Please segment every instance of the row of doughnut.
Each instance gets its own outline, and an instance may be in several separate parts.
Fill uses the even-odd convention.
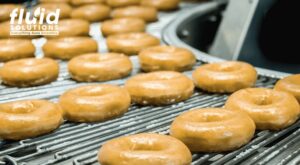
[[[0,104],[0,137],[6,139],[17,140],[41,135],[52,131],[61,125],[62,119],[77,122],[100,122],[118,117],[127,112],[131,102],[143,105],[165,105],[177,103],[186,100],[193,94],[194,84],[202,90],[215,93],[234,92],[226,102],[224,108],[217,108],[193,109],[183,113],[174,119],[170,128],[170,136],[150,133],[146,133],[116,138],[105,143],[101,148],[98,155],[100,164],[119,164],[118,162],[125,164],[191,164],[191,152],[220,152],[234,150],[248,143],[253,137],[255,130],[280,130],[291,125],[299,118],[300,110],[299,104],[300,100],[299,86],[300,74],[289,76],[277,82],[274,89],[260,88],[250,88],[256,82],[256,70],[250,65],[243,62],[222,62],[220,63],[204,64],[196,69],[193,73],[193,81],[183,74],[173,71],[161,71],[139,74],[128,79],[123,87],[107,84],[87,85],[68,90],[60,96],[58,104],[43,100],[27,100]]]

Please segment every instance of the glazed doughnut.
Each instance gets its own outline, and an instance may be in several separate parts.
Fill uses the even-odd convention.
[[[18,12],[22,7],[23,6],[16,4],[0,4],[0,22],[6,21],[10,20],[10,14],[14,9],[18,8]]]
[[[67,60],[80,55],[88,53],[94,53],[98,51],[98,46],[96,41],[91,38],[87,37],[68,37],[64,38],[61,38],[48,40],[46,43],[43,47],[44,55],[47,57],[56,58],[60,59]]]
[[[38,59],[34,58],[24,58],[26,59],[21,59],[8,62],[3,65],[4,66],[0,68],[0,79],[1,77],[3,83],[10,86],[24,87],[41,85],[49,83],[57,79],[59,72],[59,66],[57,62],[51,59],[47,58]]]
[[[77,122],[96,122],[103,121],[121,116],[126,112],[127,112],[130,105],[130,96],[126,90],[120,87],[112,85],[106,84],[99,85],[91,85],[83,86],[73,89],[69,90],[62,95],[59,99],[59,104],[64,112],[64,116],[65,116],[67,120]]]
[[[54,12],[58,9],[60,9],[59,19],[61,19],[70,18],[72,10],[72,7],[69,5],[65,3],[44,3],[37,5],[35,8],[35,9],[39,7],[45,9],[45,15],[46,15],[50,12]]]
[[[63,120],[62,117],[62,112],[60,108],[55,104],[45,100],[27,100],[23,101],[18,101],[0,104],[0,138],[10,140],[20,140],[30,138],[48,133],[54,130],[59,127]]]
[[[181,0],[142,0],[141,3],[142,6],[149,6],[157,8],[158,10],[162,10],[164,11],[177,9],[179,5],[180,1]]]
[[[151,133],[143,133],[122,137],[116,138],[105,143],[101,148],[98,153],[98,159],[101,165],[106,165],[190,165],[192,160],[191,154],[187,147],[180,141],[170,136],[163,135]]]
[[[70,0],[39,0],[40,3],[70,3]]]
[[[129,55],[136,55],[142,50],[149,47],[158,45],[160,44],[160,40],[157,38],[149,34],[140,32],[135,32],[137,33],[131,33],[119,34],[113,35],[108,37],[106,41],[108,49],[112,52],[123,53]]]
[[[44,37],[51,38],[65,37],[80,36],[88,36],[89,34],[89,27],[90,25],[88,21],[80,19],[65,19],[59,21],[59,26],[58,30],[59,34],[58,36],[52,36],[50,35]]]
[[[34,57],[35,49],[34,45],[32,44],[31,40],[21,39],[0,39],[0,62],[4,62],[17,59],[30,57]],[[20,51],[21,50],[23,51]]]
[[[89,4],[99,4],[100,3],[101,4],[105,2],[105,0],[71,0],[72,5],[77,6]]]
[[[142,0],[106,0],[106,3],[110,6],[115,8],[118,7],[130,6],[135,5],[139,5],[141,1]]]
[[[203,65],[196,69],[193,73],[193,78],[195,83],[197,87],[201,89],[209,92],[224,93],[231,93],[241,89],[250,87],[254,85],[256,81],[257,77],[257,73],[254,67],[247,63],[243,62],[231,61],[227,61],[229,62],[224,62],[208,64]]]
[[[139,18],[144,20],[147,22],[153,22],[157,20],[157,11],[156,9],[152,7],[140,6],[127,6],[129,7],[118,8],[113,10],[111,15],[112,15],[113,18],[129,18],[127,17]]]
[[[191,97],[193,93],[194,87],[193,81],[186,76],[180,73],[172,71],[158,71],[154,72],[136,75],[126,81],[125,87],[131,95],[132,101],[138,104],[145,105],[166,105],[175,103],[183,101]]]
[[[179,71],[183,71],[192,69],[192,68],[196,62],[196,59],[192,52],[186,49],[170,46],[154,46],[156,47],[151,47],[143,50],[140,52],[138,57],[142,70],[147,72],[164,70]]]
[[[101,54],[93,53],[95,54],[88,54],[79,56],[72,59],[68,64],[68,69],[71,76],[71,77],[77,81],[84,82],[90,82],[105,81],[117,79],[124,77],[129,75],[132,69],[132,64],[129,58],[126,56],[122,54],[113,53]]]
[[[252,119],[247,115],[245,113],[218,108],[207,108],[203,109],[197,109],[182,113],[182,114],[175,118],[170,128],[170,135],[180,140],[188,146],[191,151],[200,152],[221,152],[234,150],[240,147],[249,142],[252,138],[255,132],[255,125]]]
[[[294,75],[288,76],[277,82],[274,88],[275,90],[284,91],[289,93],[295,96],[299,103],[300,103],[300,74],[298,74]]]
[[[77,18],[86,20],[92,22],[102,21],[108,18],[109,18],[110,14],[110,9],[108,6],[101,4],[89,4],[91,5],[87,5],[81,6],[73,10],[71,16],[73,18]]]
[[[294,123],[298,119],[300,111],[300,107],[297,101],[291,94],[284,92],[263,88],[249,88],[247,89],[239,90],[231,95],[228,99],[225,105],[226,108],[235,111],[242,111],[247,113],[253,119],[256,124],[257,129],[262,130],[268,129],[271,130],[279,130],[284,128]]]
[[[116,19],[108,20],[101,24],[101,29],[103,36],[107,36],[115,34],[127,33],[136,32],[144,32],[146,28],[145,22],[141,19],[137,18],[120,18]]]

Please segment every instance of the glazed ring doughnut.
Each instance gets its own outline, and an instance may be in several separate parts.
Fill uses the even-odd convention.
[[[39,0],[40,3],[70,3],[70,0]]]
[[[49,133],[59,127],[63,120],[62,117],[62,111],[58,105],[45,100],[27,100],[25,101],[18,101],[0,104],[0,138],[10,140],[20,140],[29,138]]]
[[[135,5],[139,5],[141,0],[106,0],[106,3],[110,6],[114,8],[119,7],[130,6]]]
[[[10,20],[10,14],[14,9],[18,8],[19,9],[23,7],[21,5],[13,4],[0,4],[0,22],[6,21]]]
[[[192,52],[186,49],[170,46],[155,46],[157,47],[152,47],[145,49],[140,52],[138,57],[142,70],[147,72],[164,70],[179,71],[184,71],[192,69],[192,68],[196,62],[196,59]]]
[[[81,6],[75,9],[73,9],[71,16],[73,18],[75,18],[87,20],[91,22],[95,22],[102,21],[108,18],[109,18],[110,14],[110,9],[108,6],[101,4],[89,4],[91,5],[87,5]]]
[[[100,4],[98,3],[102,4],[106,1],[104,0],[71,0],[72,5],[77,6],[89,4]]]
[[[294,123],[298,119],[300,111],[300,107],[297,101],[293,96],[288,93],[269,89],[259,88],[249,88],[247,89],[239,90],[231,95],[228,99],[225,105],[227,109],[238,111],[242,111],[248,113],[251,118],[253,119],[256,124],[257,129],[262,130],[268,129],[271,130],[279,130],[284,128]]]
[[[60,21],[59,22],[59,26],[58,30],[59,34],[58,36],[52,36],[50,35],[44,37],[51,38],[65,37],[82,36],[88,36],[89,34],[89,27],[90,25],[88,21],[80,19],[65,19]]]
[[[59,99],[59,103],[61,107],[67,120],[77,122],[96,122],[103,121],[121,116],[126,112],[127,112],[130,105],[130,96],[126,90],[120,87],[112,85],[104,84],[99,85],[93,85],[83,86],[73,89],[69,90],[62,95]]]
[[[208,64],[203,65],[196,69],[193,73],[193,78],[195,83],[197,87],[201,89],[209,92],[226,93],[231,93],[241,89],[250,87],[254,85],[256,81],[257,77],[257,72],[253,66],[244,62],[230,61],[228,62],[224,62]]]
[[[149,34],[140,32],[141,33],[136,32],[138,33],[131,33],[119,34],[113,35],[108,37],[106,41],[108,48],[111,52],[123,53],[129,55],[136,55],[142,50],[149,47],[155,46],[160,44],[160,40],[157,38]]]
[[[64,38],[61,38],[48,40],[44,46],[43,47],[44,55],[47,57],[56,58],[60,59],[67,60],[80,55],[88,53],[94,53],[98,51],[98,45],[96,41],[91,38],[87,37],[68,37]]]
[[[112,53],[102,54],[104,55],[100,54],[94,53],[96,54],[88,54],[76,57],[71,60],[68,64],[68,69],[71,76],[71,77],[77,81],[84,82],[106,81],[111,80],[118,79],[129,75],[132,69],[132,64],[129,58],[126,56],[122,54]]]
[[[179,5],[180,1],[181,0],[142,0],[141,3],[142,6],[149,6],[157,8],[158,10],[162,10],[164,11],[177,9]]]
[[[45,15],[46,15],[50,12],[54,12],[58,9],[60,9],[59,19],[61,19],[70,18],[72,10],[72,7],[69,5],[65,3],[44,3],[37,5],[35,8],[35,9],[39,7],[45,9]]]
[[[31,39],[41,37],[37,35],[10,35],[11,30],[11,26],[10,21],[5,21],[7,22],[1,22],[0,25],[0,39],[11,39],[16,38]],[[25,23],[23,19],[22,25],[25,26],[27,25]],[[16,20],[14,25],[16,25],[16,21],[17,22]]]
[[[255,132],[255,125],[252,119],[247,115],[243,113],[236,111],[232,111],[219,108],[207,108],[203,109],[197,109],[185,112],[177,117],[175,119],[171,125],[170,132],[171,136],[175,137],[185,143],[191,151],[200,152],[221,152],[234,150],[249,142],[252,138]]]
[[[299,103],[300,103],[300,74],[298,74],[294,75],[288,76],[277,82],[274,88],[275,90],[284,91],[290,93],[295,96]]]
[[[191,154],[187,147],[180,141],[170,136],[163,135],[150,133],[144,133],[122,137],[117,138],[109,141],[104,144],[99,151],[98,155],[98,159],[101,165],[106,165],[143,165],[187,165],[191,164],[192,158]]]
[[[24,58],[26,59],[21,59],[8,62],[3,65],[4,66],[0,68],[0,79],[1,77],[3,83],[10,86],[24,87],[33,86],[44,85],[56,80],[58,76],[59,72],[59,66],[57,62],[51,59],[47,58],[38,59],[34,58]]]
[[[34,45],[32,44],[31,40],[21,39],[0,39],[0,62],[4,62],[17,59],[30,57],[34,57],[35,49]],[[21,50],[23,51],[20,51]]]
[[[191,97],[194,89],[194,85],[192,81],[186,76],[180,73],[172,71],[158,71],[144,74],[140,74],[135,76],[131,78],[125,83],[125,87],[129,92],[133,101],[134,102],[143,105],[166,105],[183,101]]]
[[[108,20],[101,24],[101,29],[103,36],[107,36],[115,34],[127,33],[136,32],[144,32],[146,28],[145,22],[141,19],[137,18],[120,18],[116,19]]]
[[[147,22],[152,22],[157,21],[158,14],[156,9],[152,7],[140,6],[127,6],[129,7],[118,8],[113,10],[111,15],[112,15],[113,18],[129,18],[127,17],[139,18],[144,20]]]

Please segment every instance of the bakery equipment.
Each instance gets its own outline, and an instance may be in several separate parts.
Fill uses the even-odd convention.
[[[38,137],[14,142],[0,140],[0,165],[6,164],[10,165],[23,164],[34,165],[59,164],[63,165],[68,164],[80,165],[89,164],[98,165],[96,154],[101,145],[104,142],[115,137],[144,132],[155,132],[164,134],[168,134],[168,130],[171,122],[180,113],[196,107],[222,107],[228,95],[206,93],[199,90],[196,90],[192,98],[184,102],[172,105],[160,107],[132,105],[128,113],[119,118],[104,122],[91,124],[87,123],[78,124],[78,123],[65,122],[58,130],[50,134]],[[230,164],[299,164],[300,160],[299,153],[300,127],[300,120],[288,128],[278,132],[264,131],[258,131],[250,143],[239,149],[231,152],[219,153],[193,153],[193,165],[204,164],[212,164],[217,165]],[[194,2],[182,3],[179,11],[160,13],[158,22],[150,24],[147,28],[148,32],[163,39],[164,43],[190,48],[196,55],[198,60],[197,66],[206,63],[216,61],[221,61],[222,59],[214,57],[196,49],[183,42],[180,38],[176,37],[179,32],[177,26],[190,16],[198,16],[194,13],[199,13],[208,17],[214,24],[214,20],[220,19],[219,13],[224,10],[225,1],[212,1],[214,2],[200,3]],[[29,99],[48,99],[57,102],[58,96],[68,89],[85,84],[86,83],[77,83],[69,78],[67,71],[66,62],[60,61],[61,72],[58,80],[50,84],[37,87],[23,88],[19,88],[0,86],[0,103],[16,100]],[[258,68],[260,75],[258,80],[256,86],[261,87],[272,87],[279,78],[288,74]],[[105,52],[106,48],[105,41],[99,33],[99,24],[96,23],[91,25],[91,33],[92,37],[99,41],[100,48],[100,52]],[[41,46],[45,41],[45,39],[37,39],[33,41],[38,48],[37,53],[38,56],[42,55]],[[134,64],[134,69],[132,75],[139,73],[139,68],[136,57],[130,57]],[[107,83],[123,85],[126,79],[111,81]],[[212,33],[217,31],[217,27],[213,32],[204,35],[215,35]],[[184,72],[191,77],[191,72]],[[179,35],[187,36],[188,32]],[[208,47],[210,41],[205,42]]]

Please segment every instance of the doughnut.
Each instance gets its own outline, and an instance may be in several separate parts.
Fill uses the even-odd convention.
[[[75,6],[85,5],[88,4],[96,4],[100,3],[100,4],[105,2],[105,0],[71,0],[71,4]]]
[[[40,3],[70,3],[70,0],[39,0]]]
[[[186,49],[170,46],[154,46],[156,47],[151,47],[143,50],[139,53],[138,58],[139,58],[139,62],[143,71],[147,72],[164,70],[177,71],[184,71],[192,69],[192,68],[196,62],[196,59],[192,52]]]
[[[51,59],[47,58],[38,59],[34,58],[23,58],[25,59],[21,59],[8,62],[3,65],[4,66],[0,68],[0,78],[2,79],[2,83],[3,83],[10,86],[22,87],[35,86],[47,84],[57,79],[59,72],[59,66],[57,62]]]
[[[108,20],[102,23],[101,25],[101,29],[103,36],[107,36],[111,35],[124,33],[139,32],[144,32],[146,28],[145,22],[141,19],[137,18],[118,18],[116,19]]]
[[[80,19],[65,19],[59,21],[59,29],[58,27],[59,35],[57,36],[52,36],[50,35],[44,37],[51,38],[65,37],[80,36],[88,36],[89,34],[89,27],[90,25],[88,21]]]
[[[30,138],[49,133],[59,127],[63,120],[62,117],[62,112],[60,108],[55,104],[45,100],[25,100],[23,101],[18,101],[0,104],[0,139],[13,140],[20,140]]]
[[[123,53],[129,55],[136,55],[142,50],[149,47],[158,45],[160,44],[160,40],[157,38],[149,34],[140,32],[135,32],[137,33],[131,33],[119,34],[113,35],[108,37],[106,41],[108,49],[112,52]]]
[[[175,118],[171,125],[170,130],[170,135],[182,141],[191,151],[198,152],[221,152],[234,150],[244,145],[249,142],[252,138],[255,132],[255,124],[251,118],[246,114],[241,112],[228,110],[219,108],[206,108],[202,109],[197,109],[185,112]]]
[[[300,111],[300,107],[296,99],[291,94],[284,92],[263,88],[246,88],[248,89],[243,89],[236,92],[231,95],[226,102],[225,107],[233,111],[242,111],[247,113],[254,121],[258,130],[279,130],[285,128],[294,123],[298,119]]]
[[[88,54],[79,56],[72,59],[68,64],[68,69],[70,74],[72,78],[73,79],[80,82],[90,82],[105,81],[117,79],[122,78],[129,75],[132,69],[132,64],[129,58],[126,56],[122,54],[113,53],[101,54],[93,53],[95,54]]]
[[[105,143],[100,149],[98,153],[98,159],[101,165],[107,165],[190,165],[192,160],[191,154],[187,147],[180,141],[170,136],[151,133],[140,133],[142,134],[131,135],[123,137],[116,138],[109,141]]]
[[[35,49],[34,45],[32,44],[31,40],[23,39],[0,39],[0,62],[4,62],[17,59],[30,57],[34,57]],[[20,51],[21,50],[23,51]]]
[[[91,38],[87,37],[68,37],[64,38],[60,38],[48,40],[42,48],[46,57],[48,57],[66,60],[73,58],[73,57],[88,53],[93,53],[98,51],[98,45],[96,41]]]
[[[222,62],[203,65],[199,67],[194,71],[192,76],[197,87],[201,89],[209,92],[224,93],[231,93],[241,89],[250,87],[254,85],[257,79],[257,73],[254,67],[248,63],[235,61],[230,61],[226,62]]]
[[[147,22],[152,22],[157,21],[158,14],[156,9],[152,7],[140,6],[127,6],[129,7],[118,8],[113,10],[111,16],[114,18],[126,18],[130,17],[139,18],[144,20]]]
[[[180,73],[172,71],[158,71],[149,73],[139,74],[127,80],[125,87],[131,95],[132,101],[138,104],[145,105],[166,105],[175,103],[183,101],[191,97],[192,93],[193,95],[194,86],[193,82],[186,76]]]
[[[37,5],[35,8],[35,9],[39,7],[45,9],[45,15],[46,15],[50,12],[54,12],[58,9],[60,9],[59,19],[61,19],[70,18],[72,10],[72,7],[69,5],[65,3],[44,3]]]
[[[130,105],[130,96],[126,90],[120,87],[112,85],[106,84],[102,84],[98,85],[88,85],[79,87],[66,91],[59,99],[59,104],[64,112],[64,116],[65,116],[67,120],[75,122],[96,122],[103,121],[121,116],[126,112],[127,112]]]
[[[22,6],[17,4],[0,4],[0,22],[2,22],[10,20],[10,15],[13,10],[17,8],[19,9],[23,7]]]
[[[77,8],[72,11],[71,16],[73,18],[77,18],[86,20],[91,22],[95,22],[102,21],[108,18],[109,18],[110,14],[110,9],[108,6],[101,4],[89,4],[91,5],[87,5],[81,6]]]
[[[119,7],[130,6],[135,5],[139,5],[141,1],[142,0],[106,0],[106,3],[110,6],[114,8]]]
[[[275,90],[284,91],[289,93],[295,96],[299,103],[300,103],[300,74],[298,74],[294,75],[288,76],[282,79],[277,82],[274,88]]]
[[[165,11],[177,9],[179,5],[180,1],[181,0],[142,0],[141,3],[142,6],[149,6],[154,7],[159,10]]]

